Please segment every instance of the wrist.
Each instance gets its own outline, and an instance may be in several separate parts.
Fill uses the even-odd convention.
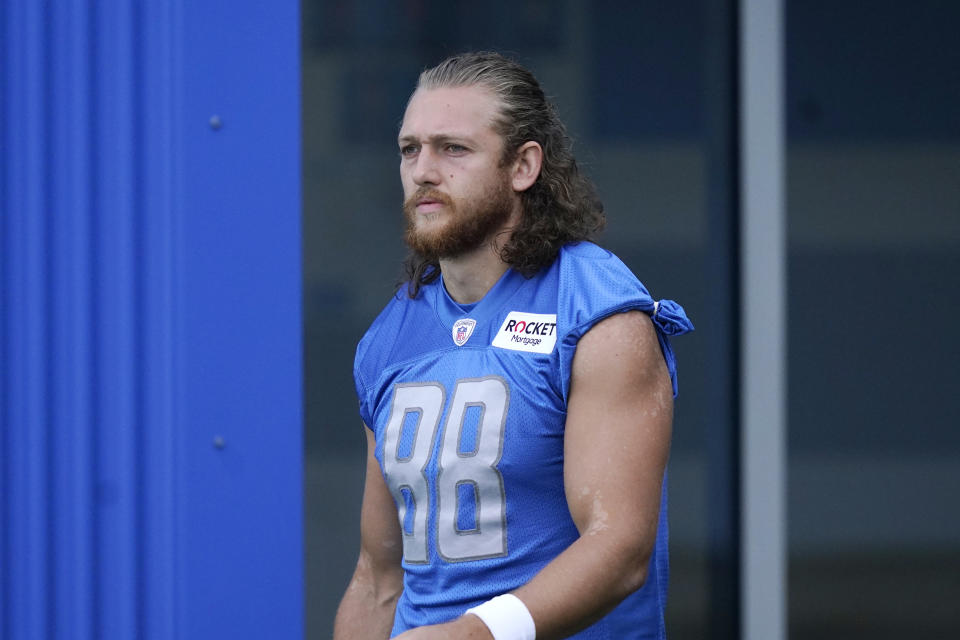
[[[503,594],[468,610],[466,613],[477,617],[487,629],[490,637],[494,640],[535,640],[536,634],[534,621],[526,606],[519,598],[512,594]]]
[[[467,640],[495,640],[489,629],[482,619],[472,613],[466,613],[457,620],[458,629],[457,630],[457,637]]]

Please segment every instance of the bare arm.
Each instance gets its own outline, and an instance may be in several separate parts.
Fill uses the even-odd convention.
[[[580,341],[574,359],[565,433],[564,480],[568,504],[581,537],[539,572],[531,581],[514,592],[526,605],[535,621],[538,640],[553,640],[569,636],[598,620],[644,583],[656,536],[663,474],[669,453],[673,403],[671,382],[650,317],[637,311],[613,315],[594,326]],[[401,637],[420,640],[455,638],[491,638],[484,625],[476,616],[466,615],[446,624],[412,630]]]
[[[599,323],[580,340],[573,364],[571,389],[565,432],[565,488],[568,504],[581,537],[515,594],[526,604],[536,623],[538,640],[567,637],[598,620],[644,583],[656,536],[663,475],[669,453],[673,403],[670,379],[651,320],[639,311],[614,315]]]
[[[395,504],[386,486],[374,453],[376,445],[371,430],[365,428],[367,439],[367,463],[364,493],[361,511],[361,547],[356,569],[338,608],[334,629],[334,640],[373,639],[387,639],[392,628],[396,603],[402,589],[402,540]]]

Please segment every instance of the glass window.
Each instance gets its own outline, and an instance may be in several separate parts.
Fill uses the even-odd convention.
[[[953,324],[960,310],[957,293],[960,270],[960,51],[954,34],[960,21],[960,4],[940,1],[851,3],[806,0],[787,2],[788,227],[789,231],[789,581],[791,638],[949,638],[960,633],[960,512],[956,492],[960,476],[960,432],[957,428],[960,340]]]

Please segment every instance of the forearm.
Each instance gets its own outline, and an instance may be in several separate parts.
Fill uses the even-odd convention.
[[[649,553],[631,541],[618,540],[615,535],[600,531],[584,535],[547,565],[529,582],[514,592],[526,605],[536,624],[537,640],[554,640],[567,637],[592,624],[608,613],[628,595],[642,586],[647,574]]]
[[[334,627],[334,640],[352,640],[358,638],[377,640],[389,638],[393,624],[396,604],[402,589],[402,581],[394,577],[377,579],[363,567],[359,566],[349,584],[338,609]]]
[[[387,640],[392,629],[397,601],[403,589],[403,572],[401,563],[402,535],[397,517],[396,507],[383,479],[375,453],[376,445],[372,431],[365,426],[364,430],[367,441],[367,468],[363,502],[361,509],[361,547],[355,572],[340,603],[334,625],[334,640],[351,640],[358,639]]]

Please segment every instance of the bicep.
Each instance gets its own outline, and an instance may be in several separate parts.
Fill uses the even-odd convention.
[[[663,474],[669,453],[672,420],[673,398],[669,375],[652,322],[646,314],[634,311],[616,314],[597,323],[579,342],[572,366],[571,387],[565,433],[565,489],[572,516],[582,535],[610,529],[624,532],[645,545],[651,544],[655,536]]]
[[[383,477],[380,467],[375,455],[375,439],[371,429],[364,427],[367,441],[367,457],[363,499],[361,510],[361,551],[375,567],[389,569],[394,567],[399,571],[402,552],[402,537],[395,504]]]

